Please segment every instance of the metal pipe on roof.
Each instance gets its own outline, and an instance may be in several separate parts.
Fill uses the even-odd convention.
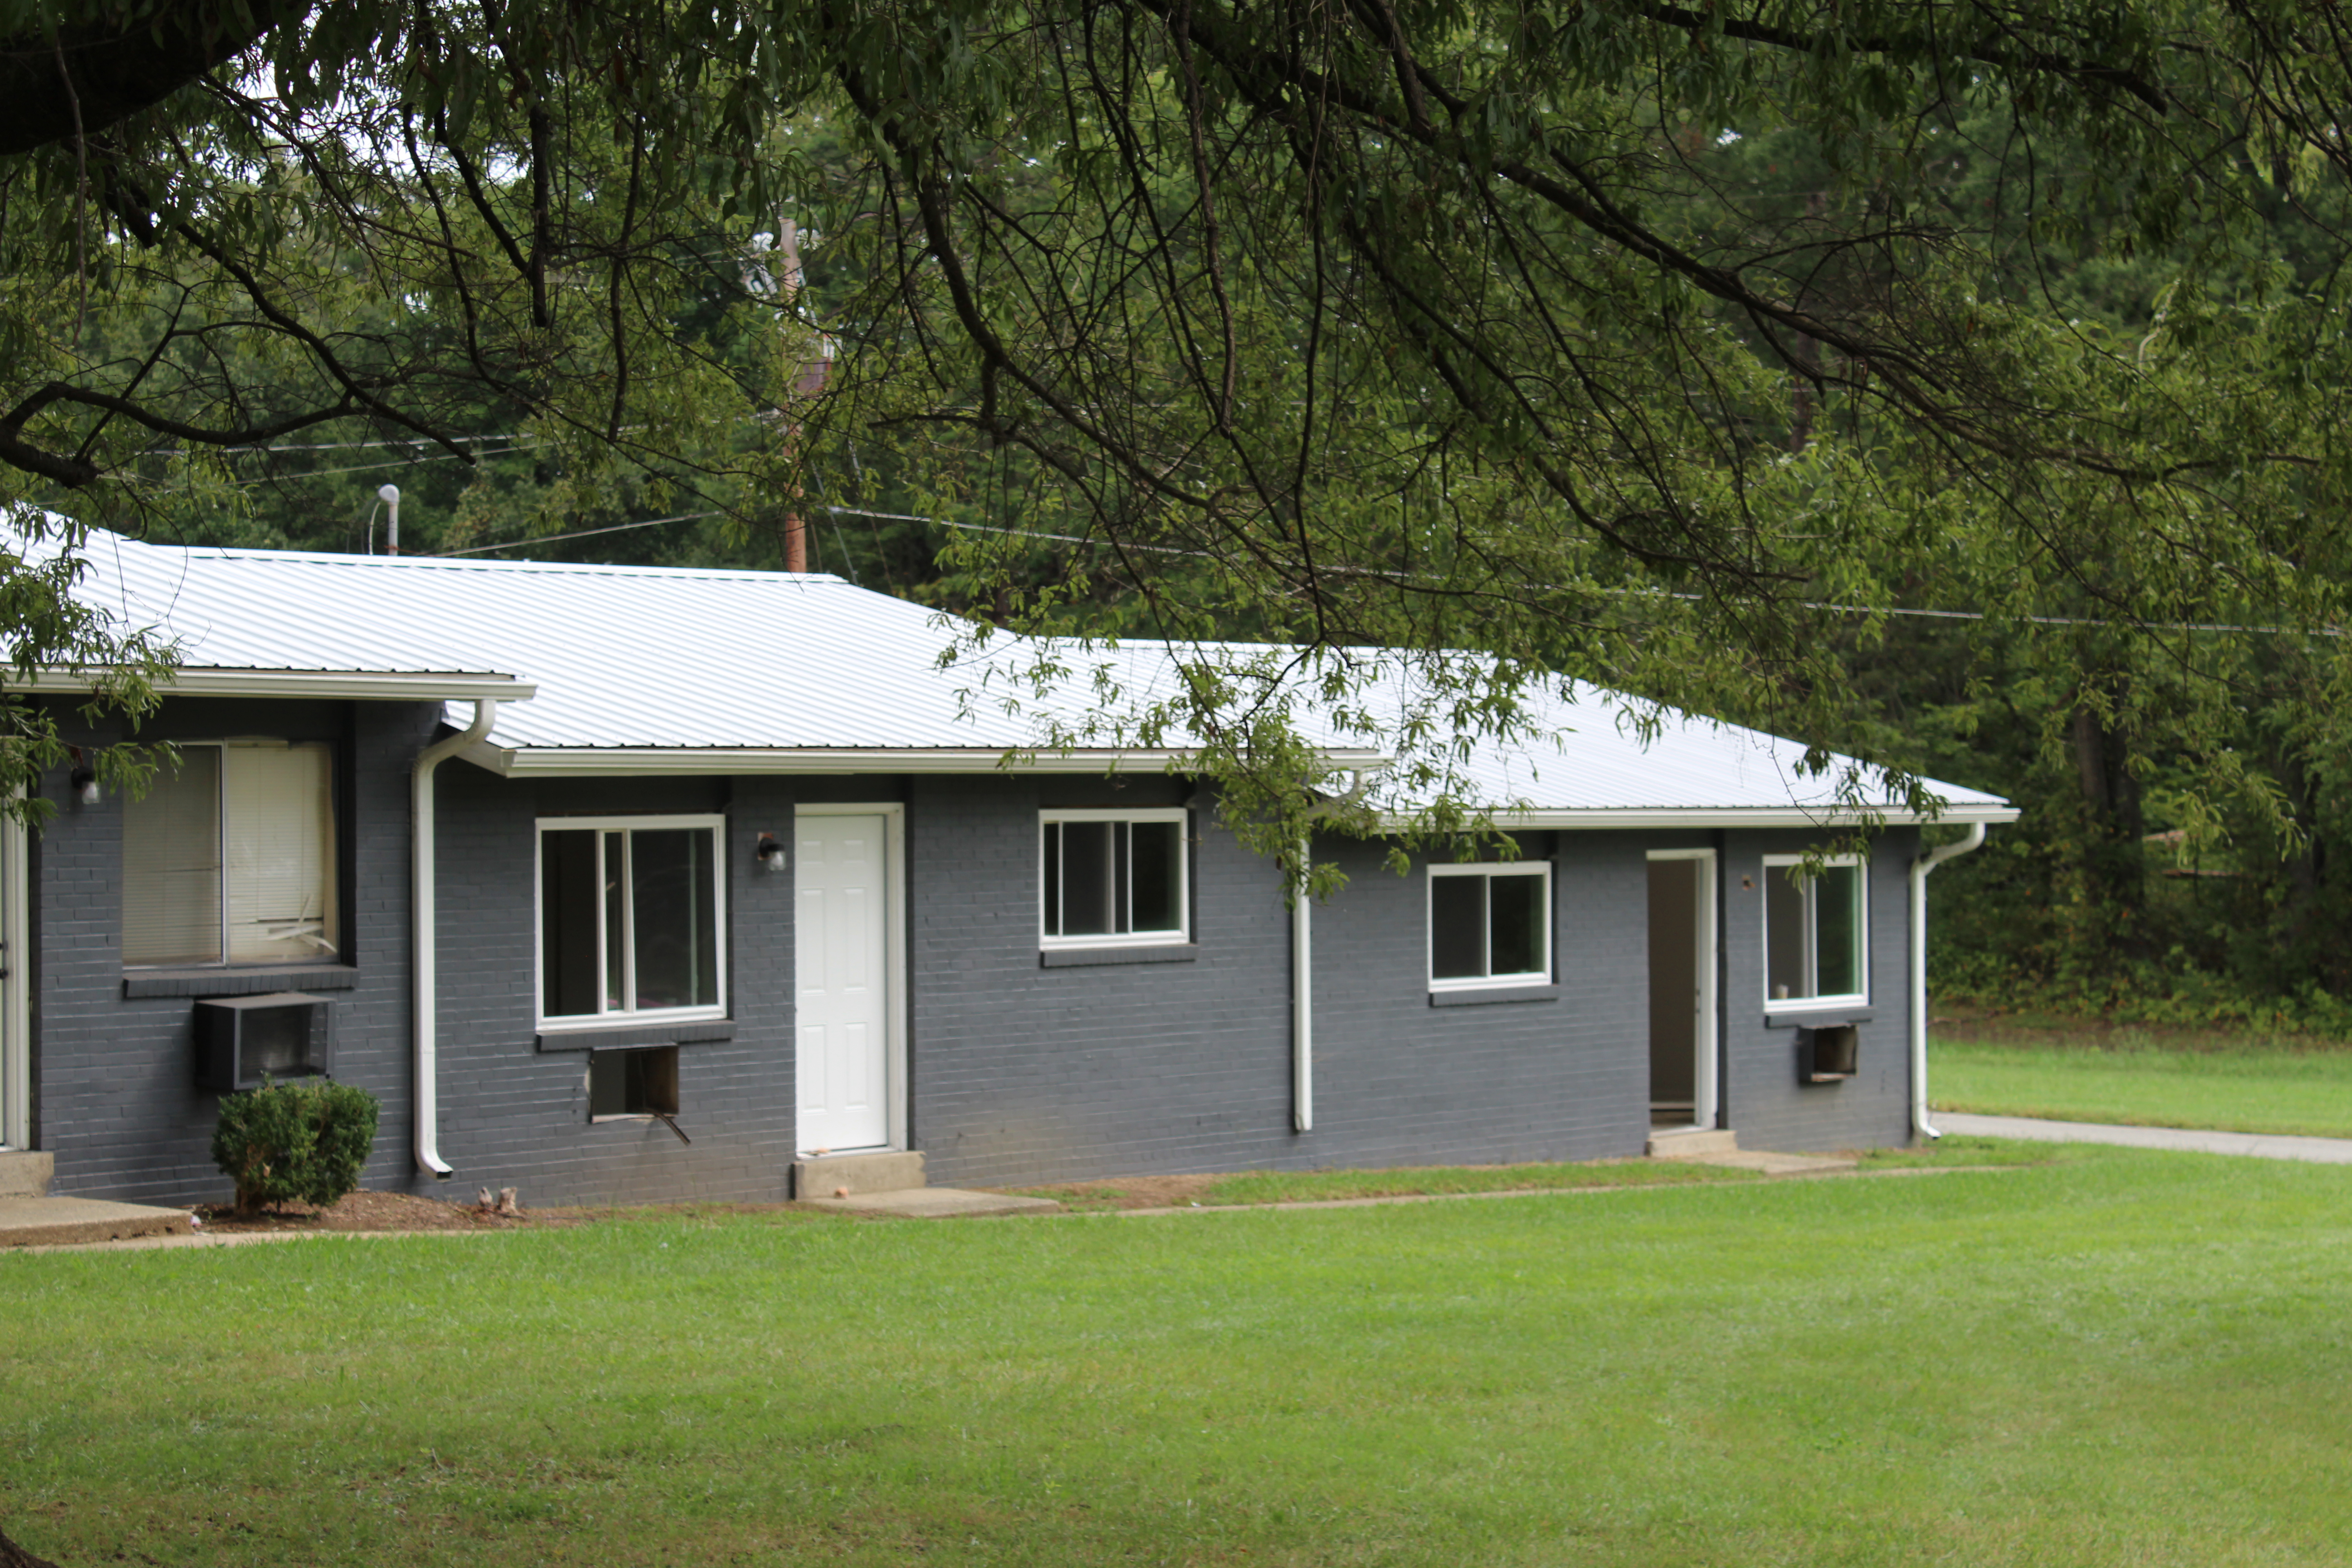
[[[442,739],[418,754],[412,773],[412,862],[413,1098],[414,1149],[417,1167],[445,1181],[454,1173],[437,1152],[436,880],[435,876],[436,821],[433,775],[441,761],[488,736],[499,708],[496,699],[476,700],[472,721],[466,731]]]
[[[1933,1141],[1942,1135],[1929,1121],[1927,1069],[1927,1001],[1926,952],[1927,930],[1927,876],[1940,864],[1979,848],[1986,839],[1987,825],[1981,821],[1970,824],[1967,837],[1914,858],[1910,868],[1910,978],[1909,1021],[1913,1125],[1916,1135]]]

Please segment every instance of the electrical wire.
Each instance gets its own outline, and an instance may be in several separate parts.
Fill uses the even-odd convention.
[[[2115,623],[2096,617],[2036,615],[2002,617],[1985,611],[1861,605],[1831,602],[1798,601],[1799,607],[1836,614],[1965,621],[2009,619],[2027,624],[2057,626],[2106,626]],[[826,507],[827,511],[887,520],[918,521],[953,529],[1108,548],[1111,542],[1086,537],[960,521],[955,520],[865,510],[842,507]],[[2182,622],[2147,624],[2150,630],[2225,634],[2342,637],[2345,631],[2335,627],[2298,627],[2280,625]],[[1212,552],[1128,542],[1118,549],[1214,560]],[[1650,595],[1688,602],[1700,602],[1705,595],[1685,592]],[[1644,590],[1621,589],[1606,591],[1622,594],[1645,594]]]
[[[509,542],[428,553],[424,558],[451,558],[502,550],[526,548],[546,543],[630,531],[679,521],[725,515],[722,510],[707,510],[551,535],[540,536]]]

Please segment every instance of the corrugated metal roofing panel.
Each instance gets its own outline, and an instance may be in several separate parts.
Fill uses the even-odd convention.
[[[955,634],[933,611],[823,575],[166,547],[101,533],[91,536],[79,597],[128,626],[152,627],[179,640],[184,664],[223,669],[499,673],[537,684],[533,700],[501,706],[491,742],[516,752],[628,748],[971,749],[987,755],[1039,745],[1051,721],[1082,727],[1108,707],[1094,676],[1106,671],[1127,700],[1174,697],[1182,679],[1167,647],[1142,642],[1075,657],[1068,676],[1041,695],[1021,677],[1034,646],[1008,637],[949,669],[939,663]],[[1831,808],[1834,778],[1801,774],[1802,745],[1733,726],[1672,717],[1646,740],[1607,694],[1581,687],[1530,700],[1538,740],[1480,740],[1454,770],[1472,805],[1567,813]],[[1428,685],[1406,658],[1370,650],[1348,656],[1377,672],[1357,700],[1379,732],[1369,737],[1339,723],[1329,705],[1309,698],[1312,669],[1294,671],[1286,686],[1305,734],[1325,744],[1392,751]],[[2000,812],[1998,796],[1937,784],[1942,798],[1972,812]],[[1373,799],[1399,813],[1412,808],[1391,782]],[[1218,649],[1235,660],[1290,650]],[[1898,806],[1881,786],[1869,805]]]

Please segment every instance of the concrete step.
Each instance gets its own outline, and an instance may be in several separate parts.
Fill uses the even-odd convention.
[[[0,1197],[45,1197],[54,1174],[54,1153],[38,1152],[0,1152]]]
[[[840,1198],[825,1195],[806,1199],[813,1206],[851,1212],[917,1218],[932,1218],[1027,1213],[1060,1212],[1062,1205],[1053,1200],[1006,1194],[956,1189],[926,1187],[861,1194]]]
[[[0,1247],[80,1244],[154,1236],[188,1234],[194,1229],[189,1211],[64,1196],[0,1196]]]
[[[1664,1160],[1708,1158],[1736,1152],[1738,1149],[1736,1131],[1729,1130],[1691,1128],[1687,1129],[1654,1131],[1645,1147],[1647,1157]]]
[[[796,1199],[824,1199],[925,1188],[925,1155],[918,1152],[871,1152],[809,1156],[794,1163],[792,1169],[792,1194]]]

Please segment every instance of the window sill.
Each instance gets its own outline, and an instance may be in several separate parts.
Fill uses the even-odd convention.
[[[1842,1004],[1831,1003],[1815,1009],[1801,1010],[1782,1009],[1767,1011],[1762,1026],[1769,1028],[1813,1029],[1842,1026],[1873,1021],[1874,1010],[1867,1004]]]
[[[357,985],[360,970],[351,965],[278,965],[250,967],[216,967],[124,971],[121,993],[126,999],[165,997],[193,997],[261,994],[282,991],[318,991],[352,989]]]
[[[1428,991],[1428,1005],[1433,1007],[1444,1007],[1512,1003],[1557,1001],[1561,988],[1556,984],[1531,984],[1517,985],[1480,987]]]
[[[732,1018],[667,1023],[633,1021],[622,1024],[541,1029],[535,1035],[538,1051],[580,1051],[625,1047],[676,1045],[729,1041],[734,1037],[736,1026]]]
[[[1041,968],[1079,967],[1124,964],[1197,962],[1198,944],[1187,942],[1144,945],[1040,949]]]

